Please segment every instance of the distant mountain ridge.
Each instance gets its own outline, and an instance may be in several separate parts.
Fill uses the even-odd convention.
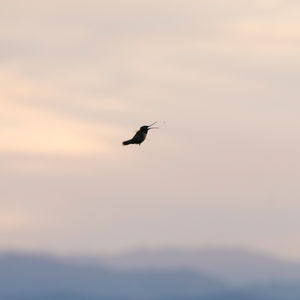
[[[170,270],[166,269],[154,270],[114,270],[96,265],[70,262],[70,261],[44,255],[14,254],[4,254],[0,256],[0,299],[18,295],[28,295],[33,298],[36,295],[52,295],[56,294],[73,295],[91,295],[105,298],[106,299],[156,299],[161,298],[205,296],[220,291],[224,290],[225,286],[222,281],[206,274],[189,270]]]
[[[106,300],[275,300],[300,300],[300,264],[287,262],[256,253],[239,249],[210,249],[188,250],[164,249],[166,250],[142,250],[115,256],[97,257],[65,258],[39,254],[9,253],[0,253],[0,299],[7,300]]]
[[[129,252],[118,255],[104,257],[99,257],[99,263],[109,267],[126,270],[131,269],[152,269],[161,268],[174,269],[182,268],[204,272],[223,279],[226,282],[234,285],[238,285],[277,281],[284,282],[296,281],[300,280],[300,262],[292,262],[277,258],[271,257],[265,254],[260,253],[239,248],[204,248],[187,250],[185,249],[170,249],[152,250],[147,249]]]

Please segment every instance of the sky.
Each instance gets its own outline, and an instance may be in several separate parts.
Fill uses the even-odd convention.
[[[0,104],[0,250],[42,251],[67,254],[82,253],[115,253],[137,248],[247,247],[289,259],[300,259],[300,237],[299,140],[300,2],[295,0],[141,0],[44,0],[1,0],[0,5]],[[122,141],[131,137],[140,126],[150,124],[157,120],[160,130],[152,130],[142,146],[121,146]]]

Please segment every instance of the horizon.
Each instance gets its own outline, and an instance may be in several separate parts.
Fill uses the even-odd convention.
[[[151,254],[160,254],[171,253],[181,255],[179,254],[192,253],[196,254],[199,253],[216,253],[231,254],[236,253],[244,255],[255,256],[262,258],[289,263],[300,263],[300,259],[290,259],[283,256],[278,255],[266,252],[258,249],[233,246],[224,247],[220,246],[213,246],[191,247],[175,247],[169,246],[165,247],[163,246],[161,247],[148,247],[130,248],[121,250],[114,252],[109,251],[107,252],[64,252],[46,251],[35,249],[22,250],[18,249],[0,249],[0,255],[21,255],[49,257],[66,259],[83,258],[114,258],[123,257],[128,255]]]

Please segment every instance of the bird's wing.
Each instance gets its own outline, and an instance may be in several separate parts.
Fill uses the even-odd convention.
[[[137,131],[135,135],[134,135],[132,139],[138,138],[140,135],[140,131]]]

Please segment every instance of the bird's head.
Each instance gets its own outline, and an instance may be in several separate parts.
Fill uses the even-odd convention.
[[[140,127],[140,131],[144,132],[145,133],[149,132],[148,131],[148,130],[153,129],[158,129],[158,127],[150,127],[157,123],[158,122],[154,122],[153,124],[149,125],[147,125]]]

